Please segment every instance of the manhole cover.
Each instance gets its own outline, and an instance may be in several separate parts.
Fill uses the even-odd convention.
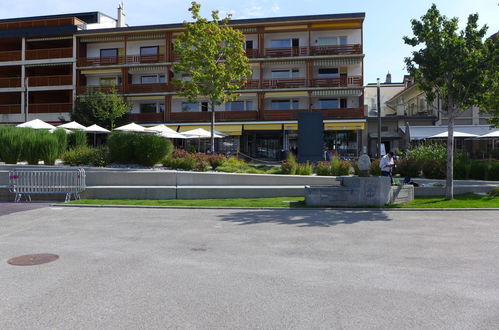
[[[203,251],[207,251],[207,249],[205,248],[191,248],[191,251],[195,251],[199,252]]]
[[[30,255],[25,255],[12,258],[8,260],[8,264],[19,266],[27,266],[38,265],[48,263],[56,260],[60,257],[59,256],[54,254],[28,254]]]

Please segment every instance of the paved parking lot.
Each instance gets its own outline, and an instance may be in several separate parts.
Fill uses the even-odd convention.
[[[0,216],[0,329],[334,329],[497,329],[499,324],[499,213],[495,211],[423,211],[244,210],[68,208],[46,207]],[[59,255],[59,260],[37,266],[13,266],[6,263],[9,258],[30,253],[53,253]]]

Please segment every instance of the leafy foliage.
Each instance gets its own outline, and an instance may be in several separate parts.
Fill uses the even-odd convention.
[[[68,147],[69,149],[73,149],[78,147],[87,146],[87,141],[88,143],[87,137],[87,133],[83,131],[79,130],[76,130],[72,132],[74,133],[68,135]]]
[[[79,146],[69,150],[62,155],[61,158],[66,165],[75,166],[87,165],[98,166],[102,167],[108,165],[109,161],[108,150],[105,148],[91,148],[87,146]]]
[[[158,163],[174,149],[171,141],[158,136],[145,134],[140,134],[128,132],[114,132],[109,136],[108,143],[110,161],[113,162],[123,164],[138,164],[148,166],[152,166]]]

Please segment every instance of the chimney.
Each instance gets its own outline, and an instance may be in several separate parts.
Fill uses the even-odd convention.
[[[390,83],[392,82],[391,78],[391,74],[388,72],[386,76],[385,84],[386,83]]]
[[[117,10],[117,27],[125,27],[126,25],[125,21],[125,17],[123,5],[123,2],[121,2]]]

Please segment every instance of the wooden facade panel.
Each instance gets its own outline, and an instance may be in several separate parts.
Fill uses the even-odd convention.
[[[28,109],[29,113],[60,113],[71,112],[72,110],[72,103],[37,103],[39,104],[33,103],[35,104],[29,104]]]
[[[19,104],[0,104],[0,114],[20,114],[21,112],[21,105]]]

